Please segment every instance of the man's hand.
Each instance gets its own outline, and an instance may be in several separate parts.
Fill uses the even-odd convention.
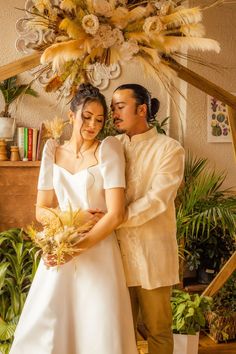
[[[105,212],[101,210],[96,208],[97,209],[89,209],[87,210],[91,215],[92,213],[93,218],[91,219],[94,220],[97,222],[105,215]]]

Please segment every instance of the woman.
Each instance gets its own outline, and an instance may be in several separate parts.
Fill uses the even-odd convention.
[[[103,127],[107,113],[107,109],[104,96],[94,86],[82,84],[71,103],[70,118],[73,122],[73,130],[71,140],[66,144],[60,147],[52,140],[48,140],[44,149],[39,178],[36,216],[38,221],[42,221],[45,213],[43,206],[52,207],[55,193],[61,210],[68,209],[68,201],[73,208],[105,210],[105,214],[87,234],[80,243],[80,248],[84,251],[70,261],[58,267],[48,267],[41,261],[30,290],[15,334],[15,338],[10,354],[137,354],[128,291],[126,287],[121,257],[113,230],[122,222],[124,211],[124,157],[120,143],[115,137],[108,137],[100,143],[96,138]],[[46,257],[46,265],[53,265],[53,260]]]

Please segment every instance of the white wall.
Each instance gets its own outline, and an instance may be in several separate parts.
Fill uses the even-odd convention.
[[[228,172],[226,186],[236,185],[236,166],[231,143],[207,143],[206,136],[206,95],[199,90],[192,87],[188,87],[187,96],[187,112],[183,126],[184,128],[184,144],[187,149],[190,149],[199,156],[209,158],[213,165],[220,169],[225,168]],[[212,62],[228,67],[221,74],[198,65],[189,64],[190,68],[227,90],[232,92],[236,92],[236,32],[235,28],[236,16],[236,5],[225,5],[227,6],[209,10],[205,14],[204,19],[207,29],[207,35],[211,38],[217,39],[221,44],[222,50],[219,55],[203,53],[202,56]],[[65,118],[68,106],[57,104],[56,98],[56,94],[46,94],[38,83],[36,83],[32,86],[41,94],[37,99],[25,96],[22,103],[18,106],[16,114],[17,124],[34,127],[38,127],[41,121],[52,118],[56,115],[61,115]],[[23,56],[15,50],[15,42],[17,35],[15,28],[16,21],[23,16],[23,12],[15,9],[15,7],[24,8],[25,0],[0,0],[0,65],[4,65]],[[150,78],[145,78],[144,74],[137,68],[133,65],[127,65],[122,71],[121,77],[115,81],[111,81],[108,89],[103,92],[107,98],[108,105],[113,91],[120,83],[133,82],[143,84],[150,90],[152,94],[160,99],[161,103],[161,109],[159,115],[161,121],[167,114],[167,99],[165,94],[161,94],[158,85]],[[170,134],[176,138],[180,138],[179,126],[176,121],[179,117],[173,117],[171,125]],[[29,73],[24,73],[19,76],[21,81],[29,82],[32,78]],[[0,109],[1,111],[2,101],[0,97]],[[192,1],[192,3],[199,3],[199,1]]]

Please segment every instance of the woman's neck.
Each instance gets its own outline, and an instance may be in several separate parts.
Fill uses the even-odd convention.
[[[73,135],[69,141],[68,142],[68,146],[71,148],[69,149],[77,155],[81,152],[82,153],[90,149],[95,144],[96,140],[84,140],[83,138],[79,137],[73,137]]]

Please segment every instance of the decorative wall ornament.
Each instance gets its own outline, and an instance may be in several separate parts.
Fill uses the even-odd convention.
[[[176,76],[175,72],[171,69],[168,63],[170,59],[186,56],[186,50],[191,49],[204,51],[209,50],[219,52],[220,48],[218,42],[204,37],[204,28],[201,22],[203,12],[206,8],[211,7],[213,2],[208,6],[188,8],[184,6],[187,1],[173,0],[151,0],[147,1],[139,0],[135,1],[119,0],[27,0],[25,7],[25,17],[17,21],[17,29],[20,36],[16,44],[17,49],[23,52],[35,50],[42,52],[41,60],[42,66],[35,72],[45,85],[46,91],[55,91],[59,90],[61,95],[73,94],[78,84],[86,80],[101,88],[107,87],[109,80],[119,76],[121,66],[131,61],[136,61],[147,74],[155,79],[170,93]]]
[[[228,109],[226,104],[213,97],[208,95],[207,98],[207,141],[210,143],[227,143],[232,142],[231,130],[230,127]]]

